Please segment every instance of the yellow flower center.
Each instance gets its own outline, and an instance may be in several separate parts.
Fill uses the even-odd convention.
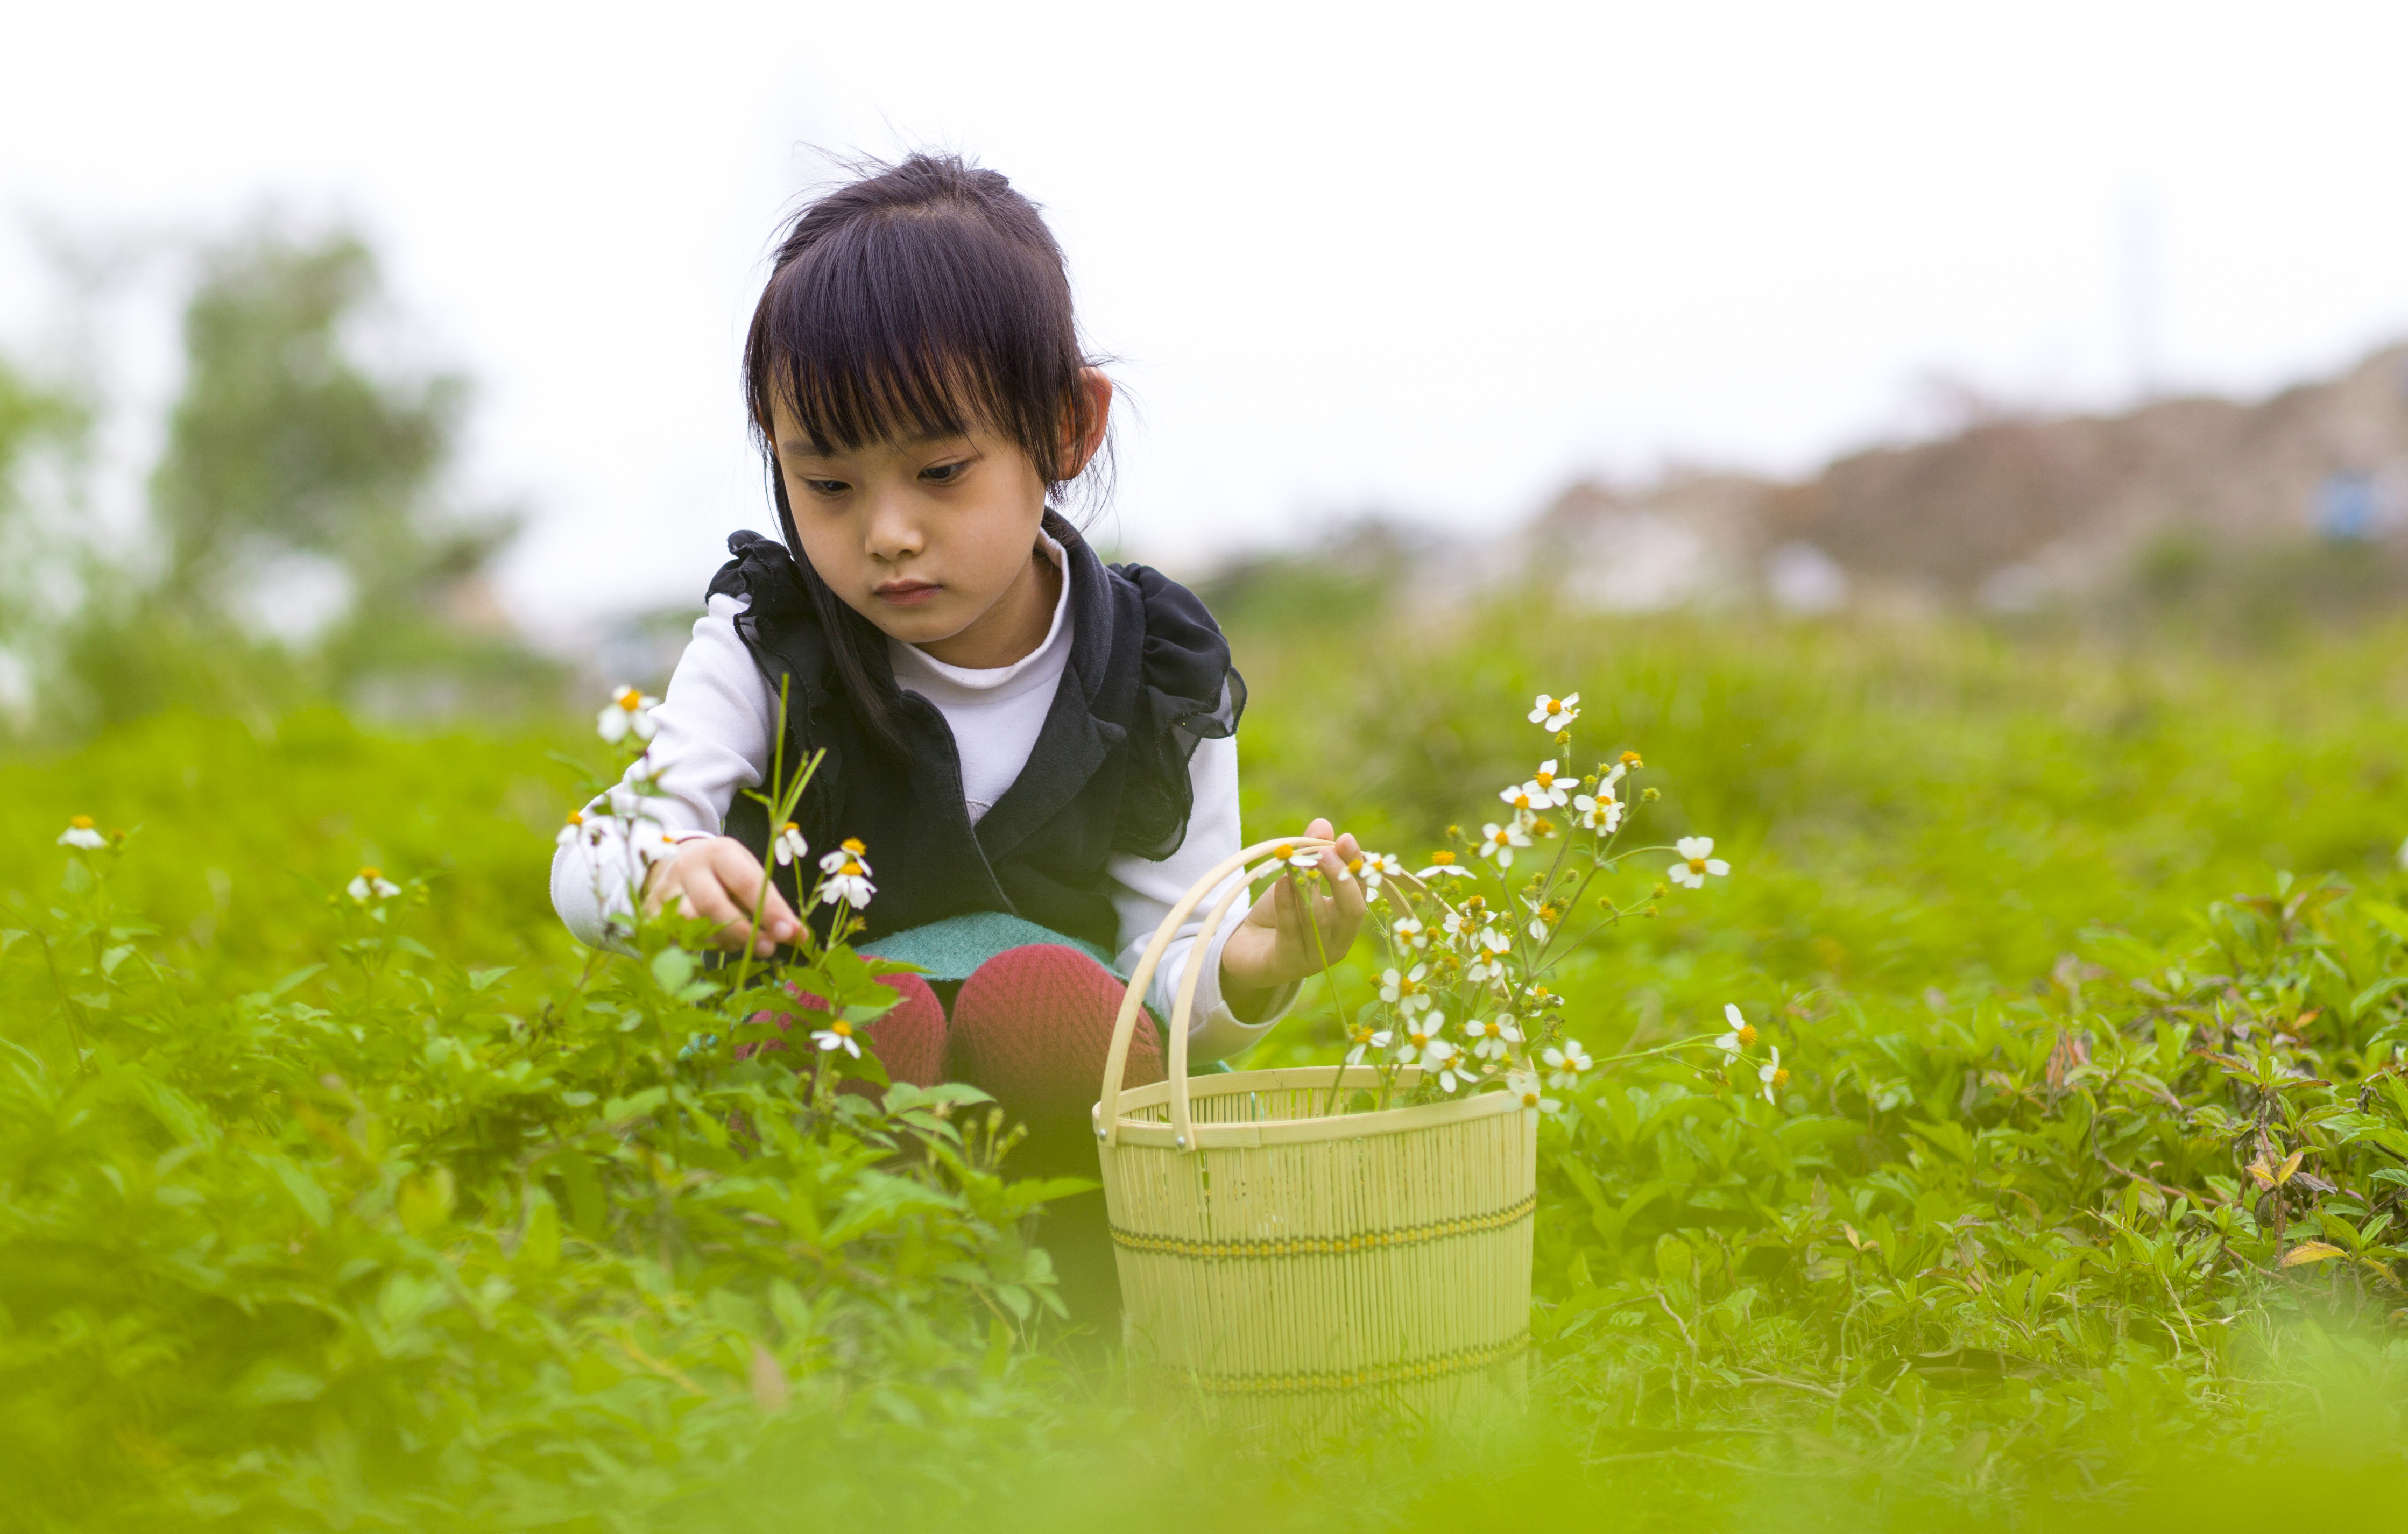
[[[1706,870],[1706,863],[1703,858],[1692,857],[1687,860],[1687,866],[1693,873],[1703,874]]]
[[[1555,774],[1541,770],[1535,777],[1534,781],[1543,788],[1550,787],[1555,780]]]
[[[1433,864],[1440,867],[1451,865],[1455,861],[1455,854],[1446,851],[1438,851],[1431,855]]]
[[[1751,1025],[1743,1025],[1737,1032],[1737,1038],[1742,1046],[1752,1047],[1757,1040],[1759,1036],[1756,1029]]]
[[[1776,1069],[1771,1080],[1771,1084],[1777,1088],[1786,1083],[1790,1078],[1790,1072],[1784,1068]]]
[[[566,818],[566,824],[570,825],[580,825],[585,822],[581,810],[571,810]]]
[[[798,824],[790,822],[781,825],[781,834],[788,836],[797,834],[799,830]]]
[[[1637,767],[1643,765],[1638,753],[1627,751],[1620,755],[1619,760],[1621,764],[1628,767]]]
[[[1547,836],[1552,835],[1555,828],[1549,819],[1541,817],[1534,821],[1532,828],[1536,833],[1541,836]]]
[[[1364,865],[1364,860],[1359,857],[1348,860],[1346,867],[1350,873],[1359,873]]]
[[[1564,706],[1559,700],[1550,699],[1546,706],[1546,710],[1550,718],[1564,711]]]
[[[1283,860],[1293,856],[1295,850],[1293,844],[1283,843],[1274,849],[1274,856]]]
[[[622,691],[614,700],[623,710],[631,712],[638,711],[641,705],[641,694],[636,689],[631,687]]]
[[[859,877],[862,871],[860,863],[849,859],[842,867],[840,876],[849,878]]]
[[[366,880],[373,882],[381,879],[380,869],[374,867],[363,867],[360,871],[360,877]]]
[[[73,829],[81,830],[92,830],[94,826],[95,823],[93,817],[82,815],[71,816],[70,825]]]
[[[850,1023],[841,1019],[833,1022],[830,1025],[830,1030],[842,1038],[851,1036],[853,1030]]]
[[[858,856],[866,852],[866,844],[858,839],[846,839],[840,845],[843,850]]]

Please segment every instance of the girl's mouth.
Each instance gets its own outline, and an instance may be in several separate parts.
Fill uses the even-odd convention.
[[[913,607],[924,604],[942,590],[939,583],[911,580],[888,581],[875,588],[873,593],[882,600],[896,607]]]

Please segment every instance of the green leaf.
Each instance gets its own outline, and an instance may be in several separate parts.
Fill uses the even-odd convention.
[[[2408,975],[2394,975],[2377,981],[2359,991],[2348,1004],[2349,1017],[2354,1021],[2364,1014],[2367,1010],[2395,991],[2408,986]]]
[[[2361,896],[2357,902],[2357,909],[2380,925],[2403,939],[2408,939],[2408,910],[2371,897]]]
[[[650,964],[650,972],[662,991],[674,996],[689,983],[695,974],[695,961],[693,955],[679,948],[672,947],[662,950]]]
[[[326,1229],[331,1222],[332,1208],[329,1197],[301,1166],[283,1156],[253,1152],[253,1159],[271,1171],[313,1226],[322,1230]]]
[[[557,1266],[561,1248],[561,1228],[557,1205],[546,1190],[534,1186],[528,1193],[525,1230],[517,1254],[520,1261],[538,1270],[549,1270]]]

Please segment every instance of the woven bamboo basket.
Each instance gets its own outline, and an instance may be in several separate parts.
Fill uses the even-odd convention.
[[[1317,1067],[1187,1077],[1187,1038],[1199,966],[1184,973],[1167,1032],[1167,1080],[1120,1090],[1136,1015],[1171,938],[1213,888],[1280,846],[1314,851],[1330,843],[1297,837],[1249,848],[1203,878],[1166,917],[1127,985],[1093,1117],[1123,1297],[1125,1350],[1140,1387],[1190,1396],[1226,1426],[1280,1432],[1328,1430],[1382,1414],[1437,1421],[1521,1404],[1528,1331],[1538,1112],[1498,1092],[1409,1107],[1383,1107],[1381,1073],[1374,1068]],[[1238,879],[1202,928],[1213,932],[1249,885]],[[1409,1067],[1396,1086],[1411,1086],[1419,1073]]]

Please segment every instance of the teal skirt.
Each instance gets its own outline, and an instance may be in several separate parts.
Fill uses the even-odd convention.
[[[972,912],[901,931],[858,947],[860,953],[885,960],[911,964],[949,1001],[952,991],[990,959],[1011,949],[1034,945],[1064,946],[1086,954],[1125,983],[1128,978],[1119,970],[1114,956],[1095,944],[999,911]],[[1233,1068],[1226,1061],[1214,1061],[1193,1068],[1209,1073],[1227,1072]]]

